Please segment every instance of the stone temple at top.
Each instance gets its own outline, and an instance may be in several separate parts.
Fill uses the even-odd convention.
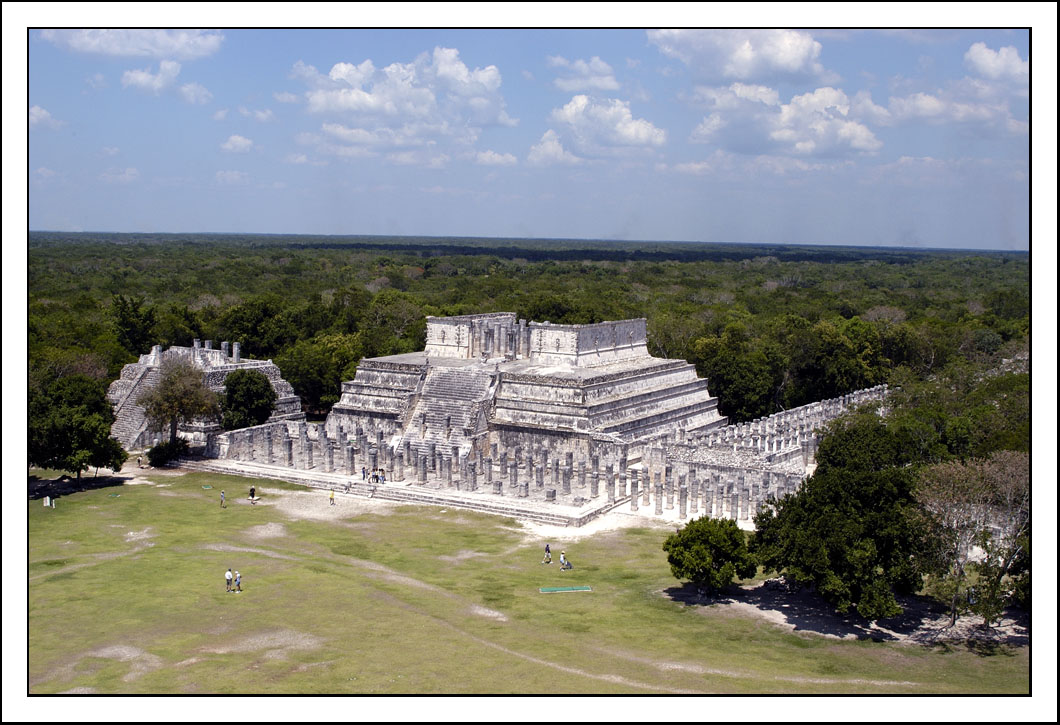
[[[425,351],[362,360],[353,381],[343,383],[342,396],[327,419],[327,435],[338,438],[342,431],[378,430],[416,459],[441,449],[467,455],[476,450],[549,448],[586,456],[592,453],[594,441],[630,445],[656,438],[702,433],[727,424],[706,384],[687,361],[655,358],[648,353],[645,319],[575,325],[517,320],[515,314],[504,312],[442,318],[428,317]]]

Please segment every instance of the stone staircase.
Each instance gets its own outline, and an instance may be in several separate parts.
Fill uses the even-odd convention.
[[[593,519],[629,502],[628,496],[587,509],[578,509],[489,494],[484,489],[474,492],[439,491],[401,483],[371,484],[340,473],[328,473],[314,469],[301,470],[240,461],[188,457],[176,460],[169,466],[181,469],[286,481],[308,487],[344,493],[348,484],[350,495],[420,505],[443,506],[509,517],[557,526],[581,526]]]
[[[157,385],[160,375],[159,368],[138,363],[124,366],[120,377],[109,387],[108,396],[114,406],[115,422],[112,426],[111,433],[127,450],[133,450],[145,443],[141,439],[148,426],[143,407],[136,402],[141,394]]]
[[[425,455],[433,443],[437,450],[449,450],[452,446],[460,447],[470,443],[470,437],[476,433],[478,413],[491,394],[493,377],[488,371],[470,371],[466,368],[430,367],[406,419],[405,433],[401,442],[402,447],[407,441],[416,455]]]

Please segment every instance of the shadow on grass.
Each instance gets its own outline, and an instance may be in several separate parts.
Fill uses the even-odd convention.
[[[909,640],[931,647],[941,647],[947,650],[962,647],[983,657],[1003,653],[1006,647],[1017,647],[1029,644],[1029,622],[1020,609],[1006,612],[1006,618],[1015,620],[1014,625],[1003,630],[968,626],[967,620],[959,632],[940,625],[940,620],[946,621],[947,607],[927,597],[911,595],[896,597],[904,613],[895,617],[873,623],[854,612],[840,613],[812,589],[790,584],[781,579],[771,579],[754,588],[730,587],[720,592],[711,593],[689,583],[663,590],[671,600],[688,606],[733,605],[748,605],[777,621],[783,620],[795,630],[846,638],[877,641]]]
[[[109,474],[93,476],[82,475],[80,479],[66,475],[53,479],[43,479],[35,475],[28,475],[28,500],[37,500],[46,497],[56,498],[80,492],[124,485],[132,477]]]

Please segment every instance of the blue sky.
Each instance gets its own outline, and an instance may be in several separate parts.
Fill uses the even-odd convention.
[[[1026,250],[1030,235],[1029,33],[1025,30],[358,30],[30,31],[28,35],[28,228],[54,230],[502,236],[879,245]]]

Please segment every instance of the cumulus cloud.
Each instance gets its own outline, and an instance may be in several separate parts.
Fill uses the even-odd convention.
[[[218,183],[229,185],[236,185],[243,184],[249,181],[249,176],[246,172],[231,170],[221,170],[216,172],[215,178]]]
[[[199,105],[208,103],[213,97],[211,93],[204,87],[197,83],[190,83],[182,85],[180,91],[181,95],[186,102]]]
[[[56,45],[73,51],[114,56],[168,58],[187,60],[204,57],[213,54],[221,47],[224,37],[220,32],[199,30],[138,30],[134,29],[96,30],[74,30],[50,29],[41,31],[42,38]]]
[[[964,56],[964,60],[967,67],[980,76],[994,80],[1006,80],[1024,84],[1029,83],[1029,61],[1021,59],[1018,51],[1015,47],[1009,46],[1003,47],[997,51],[990,49],[985,43],[977,42],[971,46]]]
[[[174,61],[164,60],[160,62],[158,74],[152,74],[149,68],[141,70],[130,70],[122,74],[122,87],[132,87],[157,94],[170,85],[175,80],[181,69],[181,64]]]
[[[212,115],[213,120],[221,121],[225,119],[228,113],[228,109],[220,109]]]
[[[33,105],[29,110],[28,120],[30,128],[34,128],[39,127],[57,129],[64,125],[65,122],[54,119],[47,110],[37,105]]]
[[[647,37],[663,54],[680,60],[702,76],[744,80],[777,78],[782,77],[832,79],[818,60],[822,47],[808,32],[789,30],[679,30],[650,30]]]
[[[551,67],[563,69],[565,76],[554,79],[554,85],[561,90],[567,92],[603,90],[619,90],[619,85],[614,76],[612,67],[596,56],[587,61],[581,59],[570,61],[561,56],[551,56],[546,60]]]
[[[539,143],[531,147],[527,158],[529,163],[536,166],[563,165],[574,165],[582,163],[582,159],[564,149],[557,133],[550,129],[544,133]]]
[[[880,109],[864,97],[858,97],[854,105],[842,90],[829,87],[819,88],[809,93],[794,96],[788,103],[781,103],[777,92],[766,87],[736,83],[726,88],[697,88],[695,97],[711,111],[693,131],[689,139],[694,142],[715,144],[728,151],[757,155],[770,154],[790,154],[798,156],[840,156],[851,153],[875,152],[883,145],[868,127],[859,121],[852,111],[855,106],[868,115]]]
[[[139,171],[135,168],[130,167],[124,169],[114,168],[108,169],[99,175],[99,179],[107,183],[120,184],[130,183],[139,178]]]
[[[260,122],[267,122],[273,120],[273,111],[270,109],[254,110],[243,107],[239,107],[239,113],[245,117],[248,117]]]
[[[275,100],[281,103],[296,103],[300,100],[298,96],[289,92],[274,92],[273,96]]]
[[[515,165],[517,161],[516,157],[509,153],[499,153],[491,150],[487,150],[478,153],[475,158],[475,163],[480,165],[493,166],[508,166]]]
[[[890,97],[889,102],[889,110],[893,119],[897,122],[923,121],[933,125],[954,124],[969,124],[1004,130],[1009,133],[1021,134],[1026,132],[1027,124],[1013,117],[1007,101],[998,99],[983,101],[977,99],[964,97],[949,90],[940,90],[933,93],[920,92],[901,97]]]
[[[244,153],[249,151],[253,146],[253,141],[242,136],[233,134],[226,141],[221,144],[221,149],[227,152],[236,153]]]
[[[102,89],[108,87],[105,78],[102,73],[95,73],[85,79],[87,84],[94,89]]]
[[[422,54],[410,63],[395,62],[379,69],[369,58],[358,64],[337,62],[326,75],[301,61],[295,63],[290,76],[306,84],[306,107],[312,113],[354,120],[353,128],[337,123],[326,124],[324,131],[343,144],[359,144],[355,147],[331,145],[321,150],[340,155],[353,155],[364,152],[364,145],[383,147],[413,147],[432,143],[459,146],[473,145],[484,126],[513,126],[518,122],[508,116],[500,89],[502,78],[496,65],[470,69],[460,58],[457,49],[436,47],[432,52]],[[399,154],[387,157],[396,163],[409,163],[412,157],[435,167],[444,162],[441,152],[428,155]],[[467,150],[455,149],[455,153],[465,154]]]
[[[584,154],[595,155],[605,154],[619,150],[656,147],[663,145],[666,140],[666,132],[646,120],[633,118],[629,103],[616,99],[597,99],[584,95],[576,95],[565,106],[553,110],[549,117],[550,121],[561,125],[565,132],[573,141],[576,148]]]

